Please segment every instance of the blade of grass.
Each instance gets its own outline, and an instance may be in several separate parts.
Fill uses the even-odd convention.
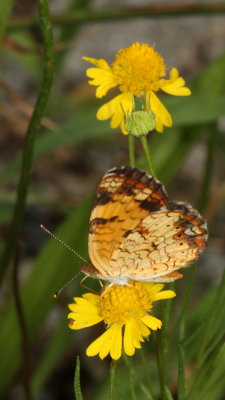
[[[135,371],[133,367],[133,362],[132,357],[128,357],[124,352],[123,357],[124,361],[128,369],[129,379],[129,383],[130,395],[132,400],[137,400],[137,397],[135,391],[135,379],[136,381]]]
[[[225,299],[225,270],[222,276],[221,281],[216,294],[215,298],[209,311],[208,317],[205,322],[205,325],[204,334],[201,340],[201,344],[199,350],[196,360],[196,369],[198,369],[204,360],[204,353],[209,341],[210,337],[212,337],[214,330],[214,323],[217,318],[218,318],[218,314],[219,310]]]
[[[164,396],[165,400],[174,400],[174,399],[168,387],[166,385],[164,388]]]
[[[185,355],[183,347],[181,344],[178,344],[178,400],[186,400],[186,388],[185,369]]]
[[[147,382],[148,382],[148,390],[146,387],[146,391],[148,391],[149,396],[150,400],[152,400],[154,399],[154,395],[152,387],[153,387],[151,380],[150,374],[149,371],[149,367],[148,369],[147,365],[143,349],[141,348],[139,351],[139,353],[142,363],[145,373]]]
[[[80,361],[79,356],[77,356],[75,372],[74,381],[74,389],[75,399],[78,400],[83,400],[83,398],[80,383]]]
[[[225,361],[225,342],[221,347],[216,353],[204,366],[205,367],[201,369],[188,393],[188,398],[195,400],[200,399],[205,399],[210,389],[212,389],[216,382],[221,379],[224,375],[224,371],[221,367]]]

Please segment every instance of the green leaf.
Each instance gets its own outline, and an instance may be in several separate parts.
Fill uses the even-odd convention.
[[[75,372],[74,383],[74,387],[75,399],[78,400],[83,400],[82,391],[81,393],[80,378],[80,360],[78,356],[77,355],[77,359]]]
[[[67,320],[66,315],[59,317],[57,329],[53,333],[46,344],[46,347],[44,352],[40,358],[37,366],[31,377],[31,388],[33,396],[37,396],[38,392],[43,386],[46,382],[49,376],[55,368],[60,362],[62,356],[69,347],[72,339],[73,339],[72,331],[68,328],[68,324]]]
[[[172,395],[168,387],[166,385],[164,388],[164,399],[162,400],[174,400]]]
[[[170,112],[173,117],[174,127],[186,126],[190,126],[206,124],[215,122],[221,117],[225,115],[225,96],[213,96],[210,92],[206,95],[200,95],[194,94],[189,97],[180,98],[176,97],[166,97],[164,103],[168,108]]]
[[[43,323],[49,310],[53,308],[56,300],[53,297],[53,293],[67,281],[79,268],[80,261],[75,258],[73,254],[57,243],[56,240],[49,239],[44,247],[31,272],[21,292],[24,310],[30,339],[32,343],[42,328]],[[7,386],[19,367],[21,359],[21,352],[20,335],[18,327],[17,317],[12,303],[10,303],[3,314],[0,321],[1,325],[0,336],[0,350],[1,356],[0,373],[5,379],[0,381],[0,394],[6,390]],[[90,198],[75,209],[68,218],[61,226],[57,232],[57,236],[63,238],[65,242],[76,249],[82,255],[86,255],[87,247],[87,230],[90,211]],[[79,279],[74,282],[74,293],[80,294]],[[64,313],[67,314],[67,308]]]
[[[224,72],[225,68],[225,53],[224,53],[214,60],[203,70],[199,76],[194,82],[192,86],[193,93],[201,93],[207,96],[215,95],[224,94],[225,84],[225,76]]]

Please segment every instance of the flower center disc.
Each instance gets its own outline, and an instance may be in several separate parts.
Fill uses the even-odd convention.
[[[165,76],[165,65],[162,57],[151,47],[146,44],[135,43],[127,48],[119,50],[112,64],[113,73],[116,78],[121,91],[122,92],[131,92],[138,97],[146,90],[159,90],[159,85],[158,81]]]
[[[143,317],[150,311],[152,304],[150,297],[148,292],[142,283],[138,282],[132,282],[127,286],[115,285],[111,288],[107,290],[102,294],[100,302],[100,314],[103,318],[105,323],[109,325],[115,323],[124,324],[131,318],[141,319]]]

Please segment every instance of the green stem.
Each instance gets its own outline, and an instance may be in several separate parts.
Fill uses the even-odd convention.
[[[117,362],[114,360],[111,361],[110,374],[110,400],[115,400],[116,398],[116,378],[117,366]]]
[[[198,15],[204,15],[221,14],[225,13],[225,4],[221,2],[211,4],[207,3],[197,4],[194,3],[185,5],[181,4],[161,5],[159,4],[142,7],[118,8],[98,10],[77,10],[68,14],[53,15],[51,18],[52,24],[57,25],[73,24],[92,22],[105,22],[111,20],[120,20],[140,18],[140,17],[147,18],[162,18]],[[38,26],[38,20],[34,17],[21,17],[12,19],[8,24],[8,30],[15,30],[31,28]]]
[[[140,136],[141,143],[146,157],[149,168],[149,171],[152,176],[156,176],[155,175],[152,165],[151,161],[150,152],[147,140],[146,135],[141,135],[143,136]]]
[[[24,141],[24,145],[22,159],[22,163],[17,193],[17,198],[8,236],[2,258],[0,273],[0,284],[1,282],[13,256],[16,242],[22,225],[26,201],[32,168],[32,165],[35,140],[42,116],[43,116],[50,93],[51,88],[53,81],[54,64],[53,43],[53,34],[50,19],[47,0],[38,0],[39,15],[41,32],[42,32],[44,49],[44,69],[42,82],[37,100],[34,109],[27,131]]]
[[[129,163],[131,167],[135,167],[135,159],[134,142],[134,136],[130,134],[128,134],[128,138],[129,154]]]

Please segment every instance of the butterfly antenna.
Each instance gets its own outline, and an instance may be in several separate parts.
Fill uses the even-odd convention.
[[[72,248],[61,239],[48,230],[45,226],[41,224],[40,226],[42,230],[43,230],[55,239],[65,247],[68,249],[79,258],[86,263],[88,263],[86,259],[85,259],[78,253]]]
[[[83,271],[80,271],[76,274],[68,281],[58,290],[54,293],[53,297],[56,298],[58,298],[60,294],[64,289],[66,287],[76,278],[83,273],[81,272]]]
[[[42,230],[43,230],[52,237],[60,243],[74,254],[79,258],[86,263],[87,263],[87,260],[85,259],[78,253],[61,239],[59,238],[50,231],[43,225],[41,224],[40,226]],[[76,274],[59,289],[59,290],[54,293],[53,297],[56,298],[57,298],[64,288],[68,285],[76,278],[81,274],[82,274],[82,271],[80,271]]]

